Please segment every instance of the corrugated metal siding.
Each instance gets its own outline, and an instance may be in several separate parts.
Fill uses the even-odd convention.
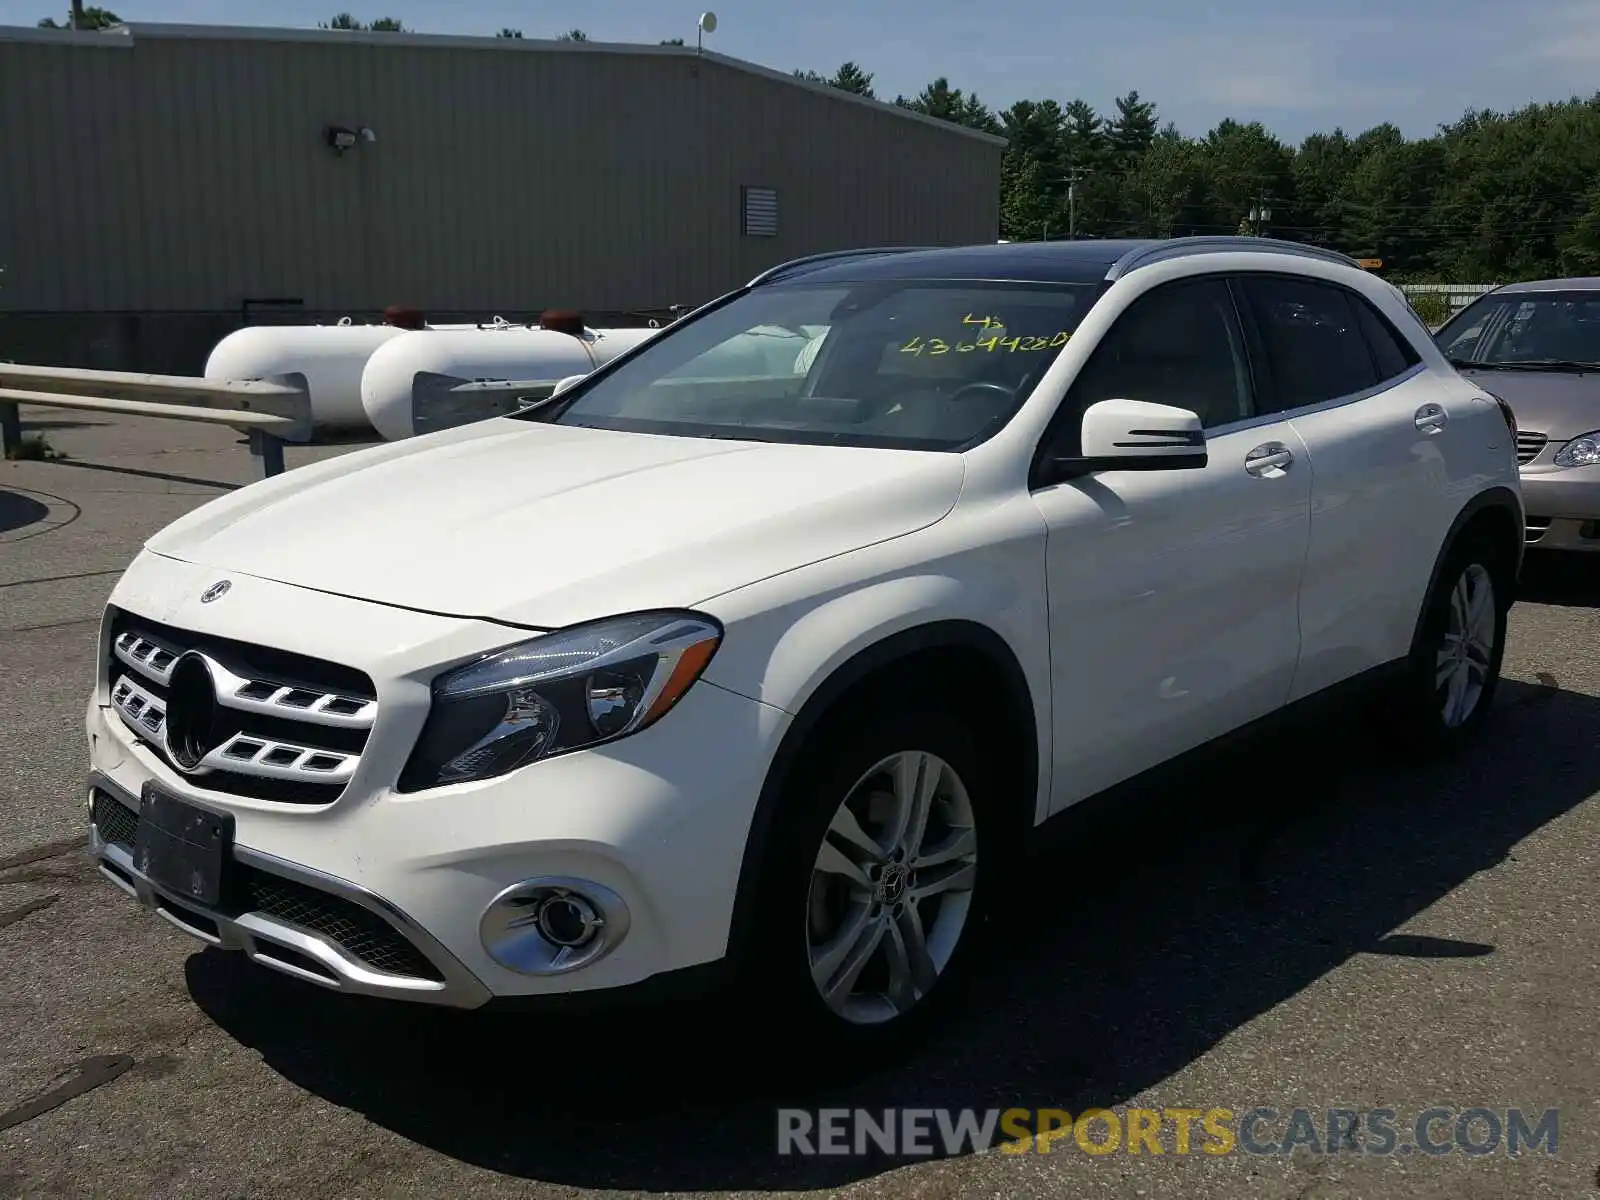
[[[136,35],[117,47],[0,38],[0,310],[235,311],[246,297],[301,297],[308,309],[368,311],[390,303],[515,313],[550,304],[604,310],[704,301],[787,257],[855,245],[979,242],[996,237],[1000,147],[689,54],[625,53],[501,45]],[[777,237],[742,236],[741,194],[746,185],[775,188],[780,216]],[[372,127],[378,140],[336,157],[322,139],[325,126]]]

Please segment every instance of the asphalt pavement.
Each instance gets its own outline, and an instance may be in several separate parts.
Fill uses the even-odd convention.
[[[802,1192],[881,1197],[1487,1198],[1600,1196],[1600,562],[1533,563],[1513,618],[1504,689],[1488,737],[1467,755],[1422,767],[1394,761],[1353,717],[1254,742],[1158,793],[1133,797],[1032,863],[975,988],[934,1036],[901,1062],[811,1076],[766,1068],[764,1050],[785,1035],[758,1011],[706,1006],[606,1017],[480,1017],[350,1001],[198,946],[106,884],[83,857],[82,722],[100,606],[142,539],[189,508],[253,477],[252,461],[232,434],[202,426],[51,415],[44,432],[66,460],[0,464],[0,1197],[473,1197]],[[1282,1141],[1297,1108],[1311,1113],[1325,1151],[1327,1110],[1393,1110],[1403,1132],[1432,1107],[1447,1153],[1322,1153],[1178,1152],[1168,1124],[1161,1153],[1089,1152],[1070,1134],[1041,1152],[780,1156],[778,1110],[1019,1110],[1111,1110],[1126,1131],[1132,1110],[1270,1110],[1256,1141]],[[1456,1113],[1473,1108],[1557,1115],[1557,1145],[1474,1154],[1452,1141]],[[341,451],[290,450],[289,465]]]

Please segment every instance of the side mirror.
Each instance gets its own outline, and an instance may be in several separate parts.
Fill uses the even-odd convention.
[[[1080,456],[1053,459],[1051,474],[1058,479],[1109,470],[1161,471],[1204,468],[1208,461],[1204,431],[1200,417],[1193,411],[1141,401],[1114,399],[1091,404],[1082,417]]]

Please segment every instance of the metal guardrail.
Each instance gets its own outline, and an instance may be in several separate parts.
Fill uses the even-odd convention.
[[[312,413],[308,386],[304,374],[292,373],[251,381],[223,381],[174,376],[0,363],[0,444],[8,457],[21,448],[20,404],[226,425],[247,432],[251,454],[260,460],[265,478],[284,471],[283,448],[286,442],[305,443],[312,439]]]
[[[416,372],[412,387],[412,429],[418,435],[435,432],[499,416],[509,415],[554,393],[561,380],[482,381],[428,372]]]

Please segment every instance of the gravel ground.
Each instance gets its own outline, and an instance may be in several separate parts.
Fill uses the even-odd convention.
[[[226,435],[88,420],[49,432],[68,462],[0,464],[0,1064],[0,1196],[357,1197],[800,1192],[884,1196],[1288,1198],[1600,1196],[1600,614],[1600,564],[1535,564],[1513,620],[1506,683],[1489,737],[1467,756],[1419,769],[1388,762],[1352,724],[1326,725],[1256,742],[1160,794],[1138,795],[1036,860],[976,990],[929,1042],[895,1066],[839,1072],[822,1081],[762,1069],[763,1045],[784,1036],[757,1012],[671,1009],[617,1018],[474,1017],[352,1002],[204,949],[123,898],[81,856],[81,714],[99,605],[140,539],[187,507],[249,477],[250,459]],[[1175,1153],[1169,1126],[1165,1154],[1083,1153],[1069,1136],[1046,1153],[963,1153],[932,1159],[779,1157],[777,1108],[1129,1108],[1395,1109],[1402,1131],[1427,1107],[1559,1110],[1558,1153],[1356,1156]]]

